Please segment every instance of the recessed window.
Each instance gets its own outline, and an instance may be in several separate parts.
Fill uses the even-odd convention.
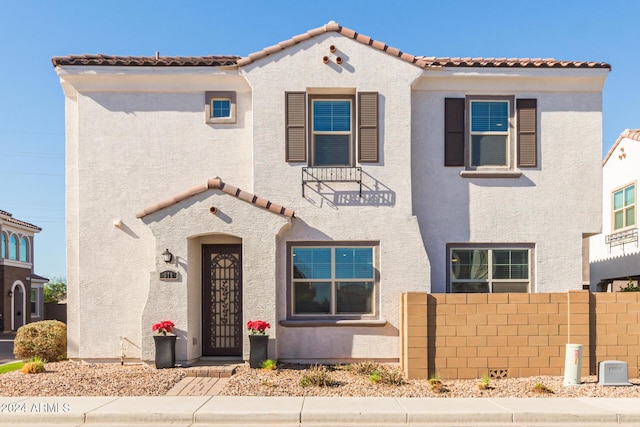
[[[31,289],[30,296],[30,300],[31,312],[32,316],[36,316],[37,317],[39,315],[38,310],[38,293],[37,289]]]
[[[483,166],[508,166],[509,138],[509,101],[470,101],[471,116],[470,125],[470,165],[474,167]]]
[[[495,293],[516,292],[525,293],[530,290],[530,250],[519,248],[451,248],[449,253],[450,275],[450,289],[452,293]]]
[[[612,206],[613,230],[617,230],[635,226],[636,222],[635,206],[636,192],[636,188],[635,183],[613,192],[612,199]]]
[[[352,140],[352,101],[348,99],[312,99],[312,158],[313,166],[348,166],[352,164]]]
[[[293,246],[291,250],[291,312],[292,316],[312,316],[353,318],[370,317],[375,314],[376,288],[376,275],[374,246]]]
[[[10,239],[9,248],[9,259],[13,260],[17,260],[17,250],[18,252],[17,245],[17,237],[13,234]]]
[[[26,237],[22,237],[20,240],[20,244],[19,253],[20,254],[19,259],[21,261],[27,262],[28,260],[28,242]]]
[[[2,258],[6,258],[6,237],[4,233],[0,233],[0,257]]]
[[[213,124],[229,124],[237,122],[236,115],[237,117],[236,93],[228,91],[211,91],[205,93],[205,115],[206,123]]]

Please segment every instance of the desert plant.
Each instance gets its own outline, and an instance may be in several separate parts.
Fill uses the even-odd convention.
[[[34,357],[29,361],[20,369],[22,373],[29,374],[33,374],[40,373],[45,371],[44,361],[37,357]]]
[[[381,367],[380,363],[372,361],[364,361],[349,365],[349,371],[355,374],[360,374],[369,376],[375,371],[379,371]]]
[[[316,364],[310,367],[308,373],[304,374],[300,380],[299,384],[303,387],[315,386],[322,387],[336,386],[337,382],[332,379],[329,371],[325,366]]]
[[[536,383],[532,388],[533,391],[537,393],[544,394],[552,394],[554,393],[552,389],[541,383]]]
[[[377,370],[373,370],[369,376],[371,382],[373,383],[377,383],[380,381],[381,377],[380,372]]]
[[[430,377],[428,381],[430,385],[431,391],[435,392],[436,393],[443,393],[449,390],[444,386],[444,385],[438,375],[439,374],[435,374]]]
[[[58,361],[66,358],[66,349],[67,345],[66,328],[65,324],[56,320],[47,320],[43,321],[30,323],[19,328],[14,341],[14,354],[17,358],[26,359],[36,357],[50,361]]]
[[[628,276],[628,281],[625,287],[620,287],[620,292],[640,292],[640,287],[636,285],[634,281],[629,277]]]
[[[490,385],[490,377],[487,375],[483,375],[479,384],[478,383],[478,388],[481,390],[486,390],[491,388]]]
[[[268,359],[263,361],[262,360],[261,366],[263,369],[268,370],[276,370],[277,368],[277,362],[276,360]]]

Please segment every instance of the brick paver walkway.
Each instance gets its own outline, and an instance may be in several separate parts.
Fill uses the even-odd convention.
[[[187,377],[178,382],[167,394],[169,396],[214,396],[218,395],[228,380],[235,372],[239,364],[234,363],[232,364],[219,364],[211,365],[199,364],[185,369]]]

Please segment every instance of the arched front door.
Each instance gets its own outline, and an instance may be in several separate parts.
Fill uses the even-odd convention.
[[[202,245],[202,284],[203,356],[242,356],[243,327],[242,304],[242,245],[237,244]]]
[[[13,300],[13,330],[16,330],[25,324],[24,301],[24,292],[22,286],[18,285],[14,286],[12,298]]]

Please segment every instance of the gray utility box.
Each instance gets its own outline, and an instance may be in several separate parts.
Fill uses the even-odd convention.
[[[610,361],[603,361],[599,363],[598,374],[598,384],[602,386],[629,386],[633,385],[628,380],[628,366],[626,362],[609,360]]]

